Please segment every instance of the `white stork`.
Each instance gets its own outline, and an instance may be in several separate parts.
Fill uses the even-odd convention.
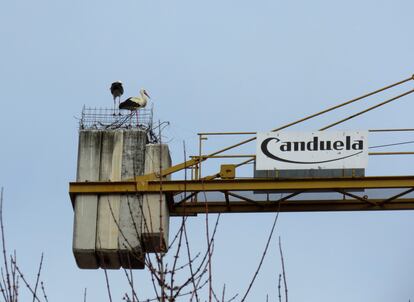
[[[147,105],[148,97],[149,99],[151,98],[145,89],[141,89],[140,92],[140,96],[138,97],[130,97],[124,101],[119,104],[119,109],[124,109],[132,111],[130,112],[136,111],[137,121],[138,124],[138,109],[143,108]]]
[[[110,90],[113,97],[114,103],[114,113],[115,115],[116,102],[116,98],[118,98],[118,102],[120,102],[120,98],[124,92],[123,85],[122,87],[122,82],[118,81],[111,83],[111,85]]]

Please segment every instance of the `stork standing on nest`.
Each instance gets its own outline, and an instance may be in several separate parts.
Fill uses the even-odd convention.
[[[122,87],[122,82],[118,81],[111,83],[111,85],[110,90],[113,97],[114,103],[114,114],[115,116],[116,102],[116,98],[118,98],[118,103],[120,103],[120,99],[124,92],[123,85]]]
[[[141,89],[140,92],[140,96],[138,97],[130,97],[124,101],[119,104],[119,109],[123,109],[130,110],[132,114],[135,110],[137,121],[137,126],[138,124],[138,109],[144,108],[147,104],[147,100],[151,98],[145,89]]]

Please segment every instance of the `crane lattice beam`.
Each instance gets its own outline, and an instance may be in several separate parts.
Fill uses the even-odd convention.
[[[374,176],[376,177],[305,179],[288,179],[284,180],[270,179],[252,179],[206,180],[144,181],[92,182],[76,182],[70,183],[70,194],[73,203],[77,195],[90,194],[134,194],[157,193],[162,192],[168,196],[171,215],[192,215],[202,213],[270,212],[325,211],[392,210],[414,210],[414,198],[404,198],[414,191],[414,176]],[[361,197],[354,192],[364,192],[371,189],[399,189],[397,193],[382,199],[372,199],[365,195]],[[334,193],[343,198],[333,199],[295,199],[299,195],[309,193]],[[223,201],[215,201],[207,197],[197,198],[200,193],[213,193],[223,194]],[[261,200],[264,194],[268,194],[274,199]],[[273,194],[281,193],[288,194],[276,199]],[[248,197],[242,193],[248,193]]]

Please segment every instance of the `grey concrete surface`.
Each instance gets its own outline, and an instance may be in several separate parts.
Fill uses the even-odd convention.
[[[119,253],[121,264],[124,268],[140,269],[144,268],[144,253],[141,246],[142,220],[142,194],[127,194],[120,197],[119,221],[120,235],[118,239]],[[144,163],[145,147],[147,138],[145,132],[141,130],[124,130],[121,178],[123,180],[130,179],[143,174],[144,168]]]
[[[167,251],[168,247],[169,221],[169,212],[165,194],[160,193],[148,194],[143,194],[143,222],[142,240],[144,251],[150,253],[163,251]],[[144,174],[160,171],[171,166],[171,159],[168,147],[168,145],[162,144],[147,144],[145,150],[145,165]],[[169,175],[168,177],[164,179],[169,179]]]
[[[161,193],[155,194],[91,195],[77,196],[75,203],[75,210],[73,248],[76,261],[80,268],[91,269],[101,268],[110,269],[128,268],[143,269],[145,252],[158,252],[167,250],[169,226],[169,213],[165,195]],[[146,132],[138,129],[118,129],[116,130],[82,130],[79,134],[79,144],[77,181],[116,181],[130,179],[142,174],[156,172],[171,166],[171,159],[167,145],[151,144],[146,144],[147,138]]]
[[[120,194],[116,195],[103,195],[99,197],[98,203],[97,226],[96,246],[100,267],[108,269],[118,269],[120,266],[120,261],[118,253],[118,246],[119,230],[118,226],[119,222]],[[117,131],[104,131],[102,135],[102,140],[100,172],[100,181],[117,181],[121,180],[122,155],[123,145],[123,132]]]
[[[75,201],[74,212],[73,253],[78,267],[86,269],[95,269],[99,267],[95,251],[96,228],[98,199],[98,195],[88,195],[86,196],[77,196]],[[78,165],[77,168],[77,181],[94,181],[99,180],[100,162],[102,131],[88,131],[79,131]]]

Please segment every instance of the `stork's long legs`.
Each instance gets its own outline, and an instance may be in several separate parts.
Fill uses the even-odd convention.
[[[121,98],[121,96],[119,96],[118,99],[118,110],[119,108]],[[121,115],[121,113],[119,109],[118,115]]]

